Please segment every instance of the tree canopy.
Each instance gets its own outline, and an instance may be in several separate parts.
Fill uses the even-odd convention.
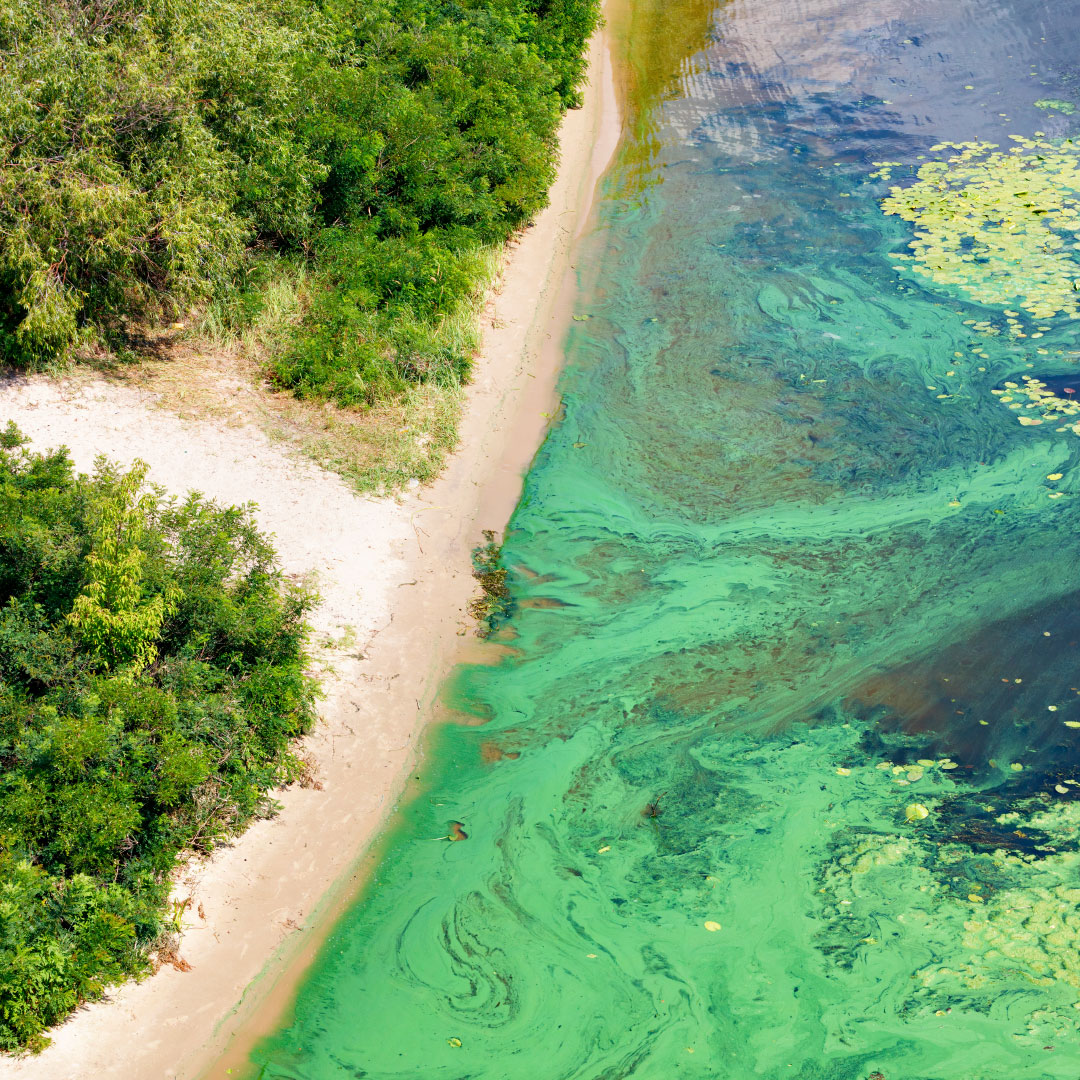
[[[302,252],[315,269],[306,318],[271,368],[275,380],[303,395],[327,395],[346,405],[386,400],[413,381],[459,381],[470,365],[466,340],[445,330],[462,304],[484,283],[482,250],[503,240],[543,205],[555,168],[557,127],[564,109],[575,102],[584,70],[583,49],[597,19],[598,0],[12,0],[0,13],[0,352],[28,368],[125,339],[133,327],[241,290],[256,260],[284,252]]]
[[[288,744],[308,727],[313,715],[314,685],[305,672],[306,613],[314,597],[283,579],[270,546],[255,528],[250,507],[221,507],[194,494],[179,502],[146,485],[142,466],[125,473],[101,459],[92,477],[76,474],[65,451],[30,453],[10,425],[0,453],[0,1049],[42,1046],[44,1030],[108,985],[147,969],[149,951],[162,939],[170,873],[182,851],[205,851],[269,808],[267,789],[296,775],[299,765]]]

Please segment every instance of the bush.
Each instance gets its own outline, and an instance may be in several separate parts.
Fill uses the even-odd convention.
[[[555,134],[563,109],[576,102],[585,44],[597,20],[598,0],[189,0],[15,0],[0,13],[0,351],[20,365],[35,367],[97,341],[121,340],[137,323],[225,297],[242,286],[257,251],[304,251],[315,256],[309,316],[271,370],[280,385],[353,404],[387,399],[416,381],[460,381],[467,372],[471,343],[448,330],[486,284],[481,252],[505,239],[543,206],[556,164]]]
[[[142,467],[123,474],[102,460],[92,477],[75,474],[65,451],[29,454],[10,425],[0,450],[0,875],[0,1048],[41,1047],[46,1028],[112,983],[147,970],[149,951],[161,932],[170,873],[182,851],[208,851],[265,807],[267,789],[295,770],[288,743],[311,724],[314,687],[305,671],[306,612],[314,598],[283,581],[272,550],[253,525],[250,508],[223,508],[194,495],[179,503],[146,486]]]

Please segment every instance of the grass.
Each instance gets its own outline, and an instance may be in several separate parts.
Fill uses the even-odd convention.
[[[447,456],[456,445],[464,393],[461,388],[423,385],[408,390],[399,402],[357,410],[345,409],[323,401],[301,401],[279,392],[266,405],[268,435],[291,443],[322,467],[342,475],[358,492],[385,495],[399,491],[414,480],[424,485],[439,476]]]
[[[302,399],[274,387],[266,375],[276,357],[291,344],[310,302],[313,280],[304,259],[267,255],[251,270],[247,289],[190,314],[184,320],[143,335],[137,354],[83,357],[100,375],[148,390],[161,406],[187,419],[210,419],[234,425],[255,424],[271,438],[289,444],[322,467],[341,475],[361,494],[392,495],[416,481],[423,485],[437,478],[456,443],[465,394],[463,386],[424,382],[410,385],[391,402],[351,408],[323,399]],[[496,283],[505,250],[501,245],[484,248],[482,285],[438,323],[437,336],[448,346],[475,357],[481,345],[480,323],[490,287]],[[76,375],[78,368],[68,364],[62,374]]]

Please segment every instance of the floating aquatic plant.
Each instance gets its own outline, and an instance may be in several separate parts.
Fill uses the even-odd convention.
[[[958,287],[979,302],[1005,307],[1012,303],[1039,320],[1061,315],[1080,319],[1080,263],[1074,256],[1080,231],[1080,155],[1072,140],[1051,141],[1010,136],[1017,144],[1006,151],[989,142],[941,143],[931,149],[936,152],[951,149],[958,151],[946,160],[930,161],[919,168],[914,184],[892,187],[881,205],[885,213],[915,223],[915,239],[909,244],[912,253],[891,256],[908,269],[939,284]],[[896,162],[882,162],[874,176],[889,180]],[[1020,334],[1017,312],[1007,312],[1016,334]]]
[[[1041,109],[1058,111],[1066,115],[1071,115],[1076,111],[1076,107],[1074,103],[1068,101],[1057,99],[1041,99],[1034,102],[1034,106]]]
[[[1020,383],[1010,381],[1004,383],[1004,388],[990,391],[1011,410],[1018,412],[1018,422],[1024,426],[1036,426],[1045,423],[1058,423],[1057,431],[1069,430],[1080,436],[1080,402],[1059,396],[1047,388],[1045,383],[1026,374]],[[1053,474],[1056,479],[1061,474]]]
[[[941,1017],[954,1008],[987,1013],[1004,992],[1021,993],[1033,987],[1042,995],[1040,1009],[1027,1018],[1027,1032],[1074,1036],[1080,1025],[1080,924],[1077,835],[1080,830],[1080,803],[1037,796],[1022,801],[1000,823],[1045,833],[1048,845],[1036,856],[1001,849],[981,852],[921,830],[906,830],[904,834],[858,830],[838,834],[822,873],[823,924],[820,942],[838,966],[854,970],[861,954],[867,960],[879,955],[882,927],[889,931],[890,957],[930,958],[912,965],[905,1011]]]

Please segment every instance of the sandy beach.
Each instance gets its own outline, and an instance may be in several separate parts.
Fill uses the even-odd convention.
[[[0,1078],[50,1080],[193,1078],[204,1074],[229,1046],[239,1056],[256,1017],[277,1016],[334,913],[354,894],[366,851],[386,821],[413,769],[439,683],[472,631],[466,607],[474,588],[469,557],[485,529],[502,530],[520,494],[521,479],[549,424],[575,276],[570,263],[575,238],[587,224],[596,185],[618,142],[620,127],[608,42],[602,33],[594,38],[584,108],[568,114],[561,137],[562,162],[549,207],[511,247],[503,275],[486,308],[484,341],[461,426],[461,444],[439,481],[395,500],[358,497],[340,478],[299,457],[256,427],[180,419],[142,389],[101,380],[16,379],[0,386],[0,424],[13,420],[42,449],[64,443],[84,471],[102,454],[126,464],[139,457],[150,465],[150,480],[177,494],[194,488],[223,503],[256,502],[261,528],[273,535],[283,568],[290,574],[315,575],[322,600],[312,619],[319,663],[327,669],[318,725],[304,744],[317,763],[321,790],[295,786],[276,795],[283,807],[274,819],[258,822],[233,844],[183,868],[173,896],[188,899],[180,954],[191,970],[166,967],[141,983],[119,987],[104,1001],[85,1007],[53,1033],[53,1044],[38,1057],[0,1060]]]

